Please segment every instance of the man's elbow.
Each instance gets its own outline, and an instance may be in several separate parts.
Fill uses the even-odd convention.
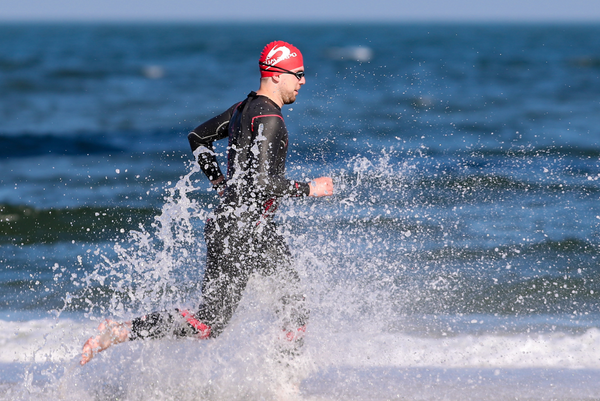
[[[202,144],[200,138],[197,133],[193,131],[188,134],[187,138],[193,152]]]

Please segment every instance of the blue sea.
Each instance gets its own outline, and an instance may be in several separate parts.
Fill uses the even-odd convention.
[[[20,400],[598,400],[600,389],[600,25],[550,24],[211,24],[5,23],[0,26],[0,384],[0,399]],[[301,181],[320,176],[333,176],[336,194],[331,198],[285,200],[277,218],[294,256],[311,310],[303,354],[286,366],[273,362],[274,342],[273,283],[259,277],[253,278],[226,333],[214,340],[170,339],[126,343],[111,348],[81,368],[78,363],[82,345],[105,317],[126,320],[157,309],[198,306],[205,258],[204,220],[219,200],[196,165],[186,138],[191,129],[259,88],[257,59],[265,43],[285,39],[303,51],[307,77],[296,102],[283,110],[290,136],[287,177]],[[225,143],[216,148],[224,161]]]

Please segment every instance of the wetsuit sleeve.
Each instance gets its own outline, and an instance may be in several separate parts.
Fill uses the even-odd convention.
[[[200,125],[188,134],[188,140],[193,152],[200,148],[202,148],[198,156],[198,162],[202,170],[209,180],[213,181],[223,176],[214,152],[213,142],[227,137],[229,121],[237,104],[231,107],[226,111]]]
[[[269,196],[308,196],[310,191],[308,183],[285,179],[285,162],[287,150],[288,134],[282,117],[277,115],[256,117],[252,127],[257,133],[255,137],[255,141],[251,150],[256,162],[256,175],[255,184],[260,188],[262,192]]]

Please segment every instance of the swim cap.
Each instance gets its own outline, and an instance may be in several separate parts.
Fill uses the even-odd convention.
[[[301,52],[294,46],[288,43],[281,41],[275,41],[266,45],[262,52],[259,60],[259,64],[261,73],[261,77],[270,77],[276,75],[278,75],[287,70],[292,70],[303,66],[303,58]]]

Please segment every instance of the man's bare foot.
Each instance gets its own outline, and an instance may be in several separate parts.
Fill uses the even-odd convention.
[[[98,353],[108,348],[112,345],[118,344],[127,341],[129,338],[129,332],[130,322],[120,323],[107,319],[98,326],[99,334],[88,339],[83,347],[80,364],[84,365],[88,362]]]

